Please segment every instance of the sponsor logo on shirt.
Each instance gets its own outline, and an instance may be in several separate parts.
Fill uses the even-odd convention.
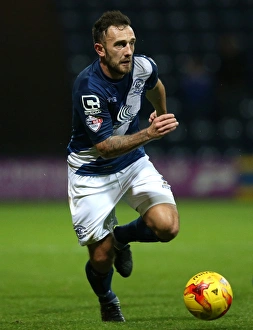
[[[120,122],[125,122],[132,121],[132,120],[136,115],[136,114],[133,110],[131,105],[125,105],[121,107],[117,116],[117,120]]]
[[[84,110],[85,115],[95,115],[101,113],[100,106],[100,102],[99,98],[95,95],[83,95],[82,98],[82,104],[85,110],[85,112]]]

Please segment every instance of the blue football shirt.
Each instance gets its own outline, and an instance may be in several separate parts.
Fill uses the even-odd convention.
[[[133,66],[131,72],[127,74],[120,80],[115,80],[111,79],[104,74],[101,68],[98,59],[79,74],[73,86],[72,100],[73,104],[72,123],[72,136],[67,148],[68,154],[68,163],[75,172],[80,175],[103,175],[116,173],[145,155],[144,147],[140,147],[124,155],[111,159],[104,159],[100,157],[94,145],[108,138],[113,135],[119,135],[132,134],[139,131],[139,118],[138,113],[142,105],[146,90],[153,89],[157,82],[158,78],[158,72],[157,67],[153,60],[143,55],[133,55]]]

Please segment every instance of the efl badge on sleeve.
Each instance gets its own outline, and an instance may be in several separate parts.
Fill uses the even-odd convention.
[[[86,119],[86,124],[91,131],[96,132],[100,129],[102,124],[103,120],[102,118],[92,116],[88,116]]]

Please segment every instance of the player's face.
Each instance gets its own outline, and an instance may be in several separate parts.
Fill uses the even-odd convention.
[[[133,30],[130,26],[120,27],[110,26],[105,36],[105,39],[102,46],[102,51],[100,52],[101,66],[103,70],[106,75],[113,79],[118,79],[122,78],[125,74],[130,72],[132,68],[132,57],[134,52],[134,48],[136,39]]]

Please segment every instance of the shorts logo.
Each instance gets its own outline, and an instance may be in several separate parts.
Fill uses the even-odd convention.
[[[86,235],[87,232],[85,227],[84,227],[80,225],[76,225],[75,227],[74,225],[74,229],[78,238],[79,239],[83,239]]]
[[[103,122],[103,119],[99,117],[95,117],[90,115],[86,118],[86,123],[89,129],[93,131],[94,132],[96,132],[100,129]]]
[[[83,95],[82,98],[82,104],[85,110],[85,112],[84,110],[85,115],[93,115],[97,114],[101,112],[100,107],[100,101],[98,97],[94,95]]]
[[[164,178],[163,177],[163,181],[164,179],[162,187],[166,189],[170,189],[171,187],[170,186]]]

